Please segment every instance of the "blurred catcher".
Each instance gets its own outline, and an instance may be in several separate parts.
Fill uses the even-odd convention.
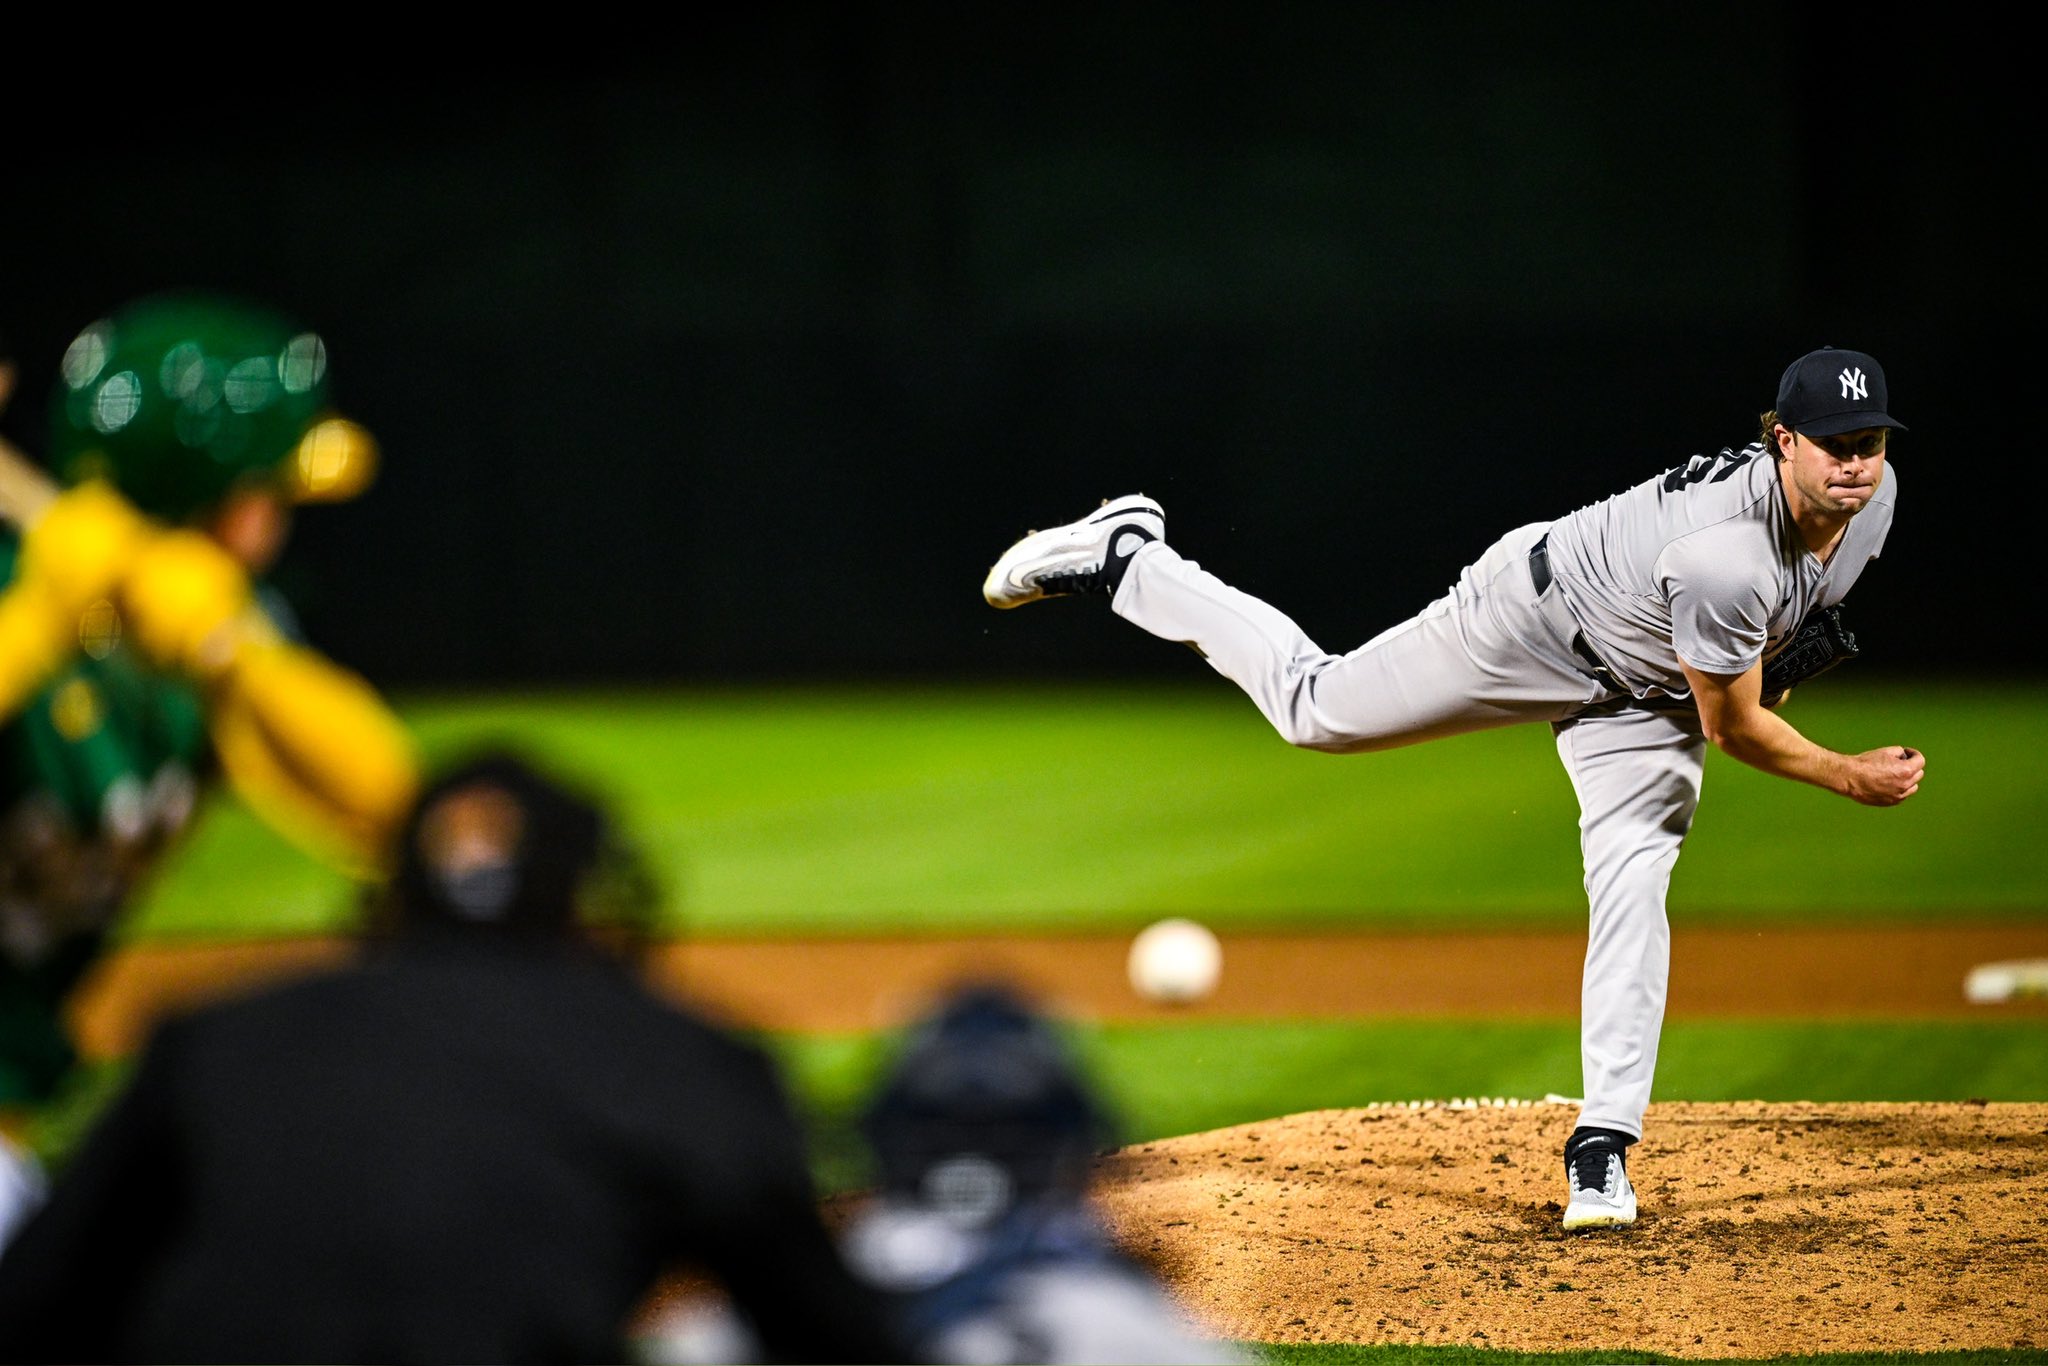
[[[51,405],[47,471],[1,440],[0,447],[0,773],[0,1129],[18,1148],[34,1109],[56,1098],[76,1062],[61,1013],[67,997],[101,952],[114,921],[192,820],[199,797],[223,781],[265,822],[324,863],[369,880],[418,783],[407,732],[368,684],[301,643],[288,605],[261,581],[283,548],[296,505],[355,497],[374,475],[378,450],[366,431],[329,409],[326,345],[320,336],[264,308],[221,296],[183,292],[142,298],[87,326],[66,348]],[[12,1221],[0,1194],[0,1242]]]
[[[1095,1158],[1114,1143],[1114,1121],[1056,1019],[1011,985],[994,980],[958,982],[909,1025],[859,1116],[861,1135],[874,1160],[878,1183],[840,1225],[839,1242],[852,1274],[882,1297],[911,1361],[961,1366],[1157,1366],[1231,1366],[1250,1361],[1233,1343],[1207,1335],[1180,1309],[1154,1271],[1119,1247],[1094,1196]],[[769,1361],[747,1316],[712,1304],[664,1330],[643,1355],[655,1366],[706,1366]]]
[[[855,1270],[894,1299],[905,1332],[925,1360],[956,1363],[1232,1363],[1247,1360],[1232,1343],[1207,1337],[1177,1306],[1151,1270],[1118,1247],[1093,1196],[1094,1158],[1114,1143],[1114,1119],[1052,1016],[1007,984],[984,982],[960,984],[913,1026],[864,1111],[862,1127],[879,1169],[880,1188],[842,1235]]]

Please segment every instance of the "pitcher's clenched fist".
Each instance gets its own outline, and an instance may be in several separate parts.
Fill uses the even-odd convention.
[[[1853,757],[1847,795],[1860,803],[1876,806],[1896,806],[1917,792],[1926,768],[1924,753],[1908,747],[1894,745],[1866,752]]]

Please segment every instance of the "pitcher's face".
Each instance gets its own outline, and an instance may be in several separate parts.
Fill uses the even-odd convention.
[[[1812,437],[1781,427],[1777,429],[1780,451],[1793,495],[1815,511],[1841,518],[1851,517],[1868,505],[1881,485],[1885,473],[1888,427],[1865,428],[1837,435]]]

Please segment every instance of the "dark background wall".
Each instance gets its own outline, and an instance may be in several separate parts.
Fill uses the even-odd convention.
[[[162,60],[84,82],[17,134],[0,237],[0,315],[28,374],[5,427],[31,446],[55,359],[78,326],[135,293],[192,284],[256,293],[328,335],[338,399],[382,438],[385,474],[360,502],[305,513],[283,575],[319,642],[388,685],[867,678],[1191,675],[1200,663],[1077,602],[997,615],[977,592],[987,564],[1016,535],[1135,489],[1162,497],[1182,552],[1293,612],[1326,646],[1345,649],[1417,608],[1508,525],[1559,515],[1704,449],[1747,439],[1787,360],[1820,344],[1870,350],[1891,376],[1902,501],[1892,544],[1848,605],[1875,671],[2035,675],[2046,663],[2033,599],[2042,272],[2029,203],[2043,130],[2023,44],[1998,10],[1902,5],[1122,4],[989,7],[763,4],[590,48],[400,64],[362,37],[307,43],[298,61]]]

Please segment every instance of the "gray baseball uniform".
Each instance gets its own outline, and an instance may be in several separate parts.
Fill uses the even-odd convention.
[[[1590,924],[1582,987],[1583,1109],[1578,1123],[1642,1136],[1667,992],[1670,938],[1664,905],[1669,877],[1696,808],[1707,745],[1679,659],[1708,674],[1739,674],[1783,645],[1808,611],[1840,602],[1885,543],[1898,487],[1894,470],[1825,563],[1805,548],[1782,491],[1776,458],[1757,443],[1701,457],[1550,523],[1528,523],[1499,538],[1423,611],[1341,656],[1320,649],[1287,615],[1221,581],[1160,541],[1138,548],[1112,601],[1115,612],[1157,636],[1189,644],[1244,691],[1289,744],[1335,753],[1379,750],[1506,724],[1548,721],[1578,798]]]

